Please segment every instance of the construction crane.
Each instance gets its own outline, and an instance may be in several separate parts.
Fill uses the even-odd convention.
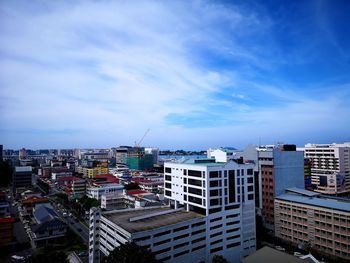
[[[136,142],[135,140],[135,147],[140,147],[140,145],[150,130],[150,128],[148,128],[142,137],[139,141],[140,142]]]

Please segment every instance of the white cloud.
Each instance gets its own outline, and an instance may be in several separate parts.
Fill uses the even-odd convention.
[[[140,1],[136,3],[107,1],[101,2],[83,1],[73,4],[67,2],[47,3],[43,6],[39,1],[32,7],[26,6],[25,2],[19,3],[20,7],[6,3],[1,9],[0,79],[1,121],[4,125],[4,143],[17,147],[28,144],[32,147],[49,146],[64,147],[105,146],[132,143],[150,126],[151,130],[144,143],[167,147],[200,148],[218,142],[225,144],[240,143],[229,135],[222,136],[222,127],[247,141],[257,133],[245,132],[252,127],[247,121],[254,123],[261,122],[265,133],[280,120],[279,113],[295,116],[296,125],[305,123],[312,117],[306,116],[304,121],[298,122],[305,105],[303,100],[287,105],[285,110],[279,107],[269,107],[262,111],[254,106],[232,100],[236,98],[252,102],[252,94],[265,94],[280,99],[290,98],[291,90],[254,82],[253,76],[249,73],[251,68],[271,68],[273,60],[264,47],[277,48],[269,45],[268,40],[259,46],[251,40],[252,36],[259,38],[269,34],[270,21],[265,17],[238,7],[203,1],[179,2]],[[181,125],[169,124],[166,118],[171,114],[186,115],[194,112],[211,113],[213,109],[227,124],[214,127],[185,128]],[[239,63],[237,67],[227,68],[221,65],[211,65],[211,57],[213,61],[224,58]],[[19,136],[13,131],[39,130],[43,132]],[[241,83],[252,86],[250,90],[239,87]],[[72,133],[58,133],[67,129],[76,131]],[[320,119],[329,115],[318,112]],[[54,138],[49,131],[57,131]],[[232,94],[227,97],[216,94]]]

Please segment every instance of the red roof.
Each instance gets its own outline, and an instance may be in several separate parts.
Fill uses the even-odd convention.
[[[72,176],[66,176],[62,177],[58,177],[58,181],[74,181],[81,180],[83,179],[78,177]]]
[[[144,190],[129,190],[128,192],[127,190],[127,195],[135,195],[147,193],[150,193]]]
[[[8,218],[0,218],[0,223],[4,223],[15,222],[15,218],[10,217]]]
[[[111,174],[100,174],[98,175],[97,175],[93,178],[96,179],[105,179],[107,182],[112,183],[119,183],[119,179],[114,176]]]
[[[28,197],[27,199],[22,200],[22,204],[36,203],[43,202],[48,202],[49,200],[48,198],[35,196],[30,196],[32,197]]]

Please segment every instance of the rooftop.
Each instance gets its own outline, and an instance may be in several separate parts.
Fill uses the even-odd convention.
[[[197,218],[204,217],[201,215],[193,212],[189,212],[182,210],[175,210],[168,207],[158,207],[158,208],[121,211],[110,213],[112,212],[108,212],[102,215],[106,218],[130,233],[139,232],[162,227],[175,224]],[[143,217],[143,219],[135,220],[135,218],[140,218]],[[130,222],[130,219],[135,221]],[[151,215],[154,214],[154,216]]]
[[[289,192],[299,194],[305,196],[312,197],[316,196],[320,196],[321,194],[316,192],[310,191],[303,189],[294,187],[292,188],[288,188],[287,187],[286,192]]]
[[[262,262],[262,258],[264,262],[275,263],[281,263],[279,262],[288,263],[305,263],[305,261],[303,260],[288,254],[269,247],[265,246],[246,258],[242,259],[241,263],[258,263]]]
[[[200,166],[222,166],[226,164],[224,163],[215,162],[215,159],[207,158],[197,158],[199,159],[187,158],[183,157],[175,162],[175,163],[182,164],[186,164]]]
[[[303,204],[315,206],[331,209],[342,210],[340,211],[350,212],[350,202],[343,201],[345,200],[343,199],[338,199],[334,198],[330,199],[324,196],[313,196],[311,197],[293,194],[283,194],[275,198],[281,200],[285,201],[289,201],[298,203]]]

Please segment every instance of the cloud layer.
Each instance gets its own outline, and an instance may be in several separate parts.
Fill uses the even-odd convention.
[[[145,139],[144,144],[167,148],[204,149],[210,146],[230,145],[240,147],[248,143],[283,141],[300,144],[310,141],[320,142],[349,140],[350,121],[346,121],[350,115],[350,106],[347,102],[350,97],[349,61],[347,41],[339,41],[330,21],[334,18],[328,6],[290,6],[281,6],[276,14],[269,6],[258,4],[229,4],[216,1],[139,1],[135,4],[128,1],[83,1],[79,2],[10,1],[0,4],[0,136],[6,148],[17,148],[23,146],[34,148],[59,147],[110,147],[122,144],[130,144],[142,137],[147,128],[152,129]],[[317,14],[305,20],[291,24],[289,14],[304,12],[305,8],[311,13],[317,9]]]

